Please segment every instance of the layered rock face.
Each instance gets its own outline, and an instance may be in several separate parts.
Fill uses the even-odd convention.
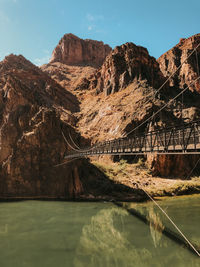
[[[167,78],[171,75],[177,70],[176,74],[170,78],[170,84],[173,90],[176,88],[182,89],[188,87],[189,91],[185,92],[182,98],[179,102],[182,102],[182,112],[178,115],[181,116],[185,122],[196,120],[200,118],[200,111],[199,107],[200,99],[199,95],[200,91],[200,80],[194,82],[199,75],[200,65],[200,45],[193,53],[193,49],[199,45],[200,41],[200,34],[198,34],[186,39],[180,39],[180,42],[174,47],[162,55],[158,60],[159,65],[163,75]],[[148,156],[148,160],[152,169],[154,174],[157,175],[166,176],[187,177],[190,173],[192,169],[199,170],[200,167],[199,164],[195,167],[197,161],[198,161],[199,157],[194,155],[186,155],[188,156],[180,155],[161,155],[157,156]],[[192,52],[192,54],[186,61],[186,59]],[[180,64],[182,66],[179,68]],[[189,84],[194,83],[191,85]]]
[[[155,91],[178,66],[195,46],[199,35],[181,41],[179,45],[160,57],[158,62],[150,56],[145,48],[128,43],[116,48],[111,52],[107,51],[101,58],[91,56],[92,54],[82,48],[81,53],[77,52],[80,47],[78,43],[82,43],[81,39],[72,35],[67,35],[66,40],[62,39],[54,52],[55,58],[48,64],[39,69],[21,56],[10,56],[0,63],[0,195],[5,197],[24,196],[60,197],[65,198],[99,196],[103,194],[103,188],[109,188],[107,195],[114,189],[113,184],[107,181],[104,176],[85,160],[77,160],[57,168],[52,167],[61,163],[67,146],[61,132],[61,128],[67,137],[71,136],[74,141],[83,146],[88,139],[93,143],[126,136],[132,129],[147,119],[183,88],[197,77],[198,72],[195,53],[181,68],[176,77],[170,80],[171,86],[167,83],[159,95],[155,95]],[[188,99],[184,104],[182,117],[179,112],[167,107],[150,124],[146,123],[138,130],[142,132],[158,127],[167,126],[180,123],[185,117],[189,120],[198,119],[200,115],[199,103],[200,99],[198,84],[194,85],[184,98]],[[163,155],[159,156],[148,156],[148,162],[152,169],[154,174],[164,176],[187,176],[196,162],[196,157],[168,156]],[[110,52],[101,68],[96,71],[96,67],[102,64],[107,52]],[[80,96],[78,101],[76,97],[65,89],[73,91]],[[74,131],[76,125],[81,135]],[[67,57],[62,56],[62,51],[66,51]],[[199,48],[196,56],[199,58]],[[61,61],[68,58],[70,61]],[[88,44],[89,40],[83,42]]]
[[[161,91],[159,97],[154,95],[155,90],[159,88],[166,79],[159,69],[159,66],[155,59],[149,56],[145,48],[138,47],[129,43],[116,48],[106,59],[102,67],[93,75],[81,83],[77,88],[85,93],[85,97],[81,103],[81,107],[79,123],[79,128],[83,136],[90,138],[95,142],[108,140],[125,136],[133,129],[152,115],[169,101],[169,99],[181,92],[181,88],[167,84]],[[184,96],[184,106],[180,110],[180,104],[181,100],[177,99],[173,104],[168,106],[161,112],[156,117],[150,124],[146,123],[138,130],[141,132],[151,130],[157,127],[167,127],[183,123],[183,119],[189,121],[200,117],[199,103],[200,99],[199,95],[195,92],[187,91]],[[178,156],[161,156],[152,155],[148,157],[148,162],[154,174],[165,176],[187,176],[190,172],[196,158],[191,156],[186,157]]]
[[[81,82],[83,80],[87,77],[92,75],[96,70],[96,68],[89,66],[72,66],[68,65],[58,62],[52,62],[54,63],[49,63],[42,66],[41,67],[42,71],[43,71],[49,75],[60,84],[60,85],[73,93],[76,93],[76,89],[77,87]]]
[[[149,154],[147,157],[147,166],[151,169],[152,173],[155,176],[168,177],[176,177],[180,178],[189,179],[191,174],[194,175],[195,173],[199,173],[200,167],[199,159],[199,155],[159,155]]]
[[[81,109],[78,115],[79,124],[78,122],[79,129],[82,135],[92,140],[92,142],[102,141],[125,136],[132,129],[148,118],[169,100],[192,82],[198,77],[200,57],[200,46],[184,64],[183,63],[200,41],[200,35],[198,34],[187,39],[181,39],[180,43],[160,57],[157,62],[153,57],[149,56],[147,49],[128,43],[116,48],[108,55],[101,68],[92,74],[93,70],[85,75],[77,75],[81,78],[74,81],[73,83],[71,77],[67,82],[69,76],[63,75],[65,67],[59,72],[59,66],[56,73],[48,65],[45,71],[67,88],[69,87],[76,92],[76,95],[81,95]],[[177,99],[171,107],[167,107],[164,111],[160,112],[154,122],[153,121],[150,128],[148,124],[144,124],[140,131],[148,130],[153,127],[155,122],[160,126],[167,126],[197,119],[200,117],[199,100],[199,81],[191,85],[188,92],[184,93],[183,102],[181,98]],[[162,176],[175,175],[185,176],[194,164],[194,157],[166,156],[155,156],[148,159],[154,173]],[[162,90],[159,98],[154,96],[154,91],[159,88],[168,77],[178,68],[180,64],[183,64],[174,76],[170,79],[170,83],[165,86]],[[62,78],[59,77],[58,73],[63,74]],[[179,166],[176,169],[172,166]],[[184,170],[181,166],[185,166]]]
[[[63,170],[52,167],[61,162],[66,148],[61,132],[61,123],[63,126],[64,130],[74,132],[70,124],[74,124],[74,118],[72,112],[78,111],[79,108],[77,99],[70,93],[64,90],[57,83],[28,61],[22,56],[9,55],[4,61],[0,63],[0,161],[0,196],[10,197],[17,196],[48,196],[67,197],[71,196],[70,189],[63,185],[68,183],[74,176],[75,171],[73,166],[67,167]],[[61,122],[61,115],[66,123]]]
[[[62,86],[74,93],[77,87],[81,82],[81,81],[90,76],[95,72],[97,68],[101,66],[106,57],[112,49],[108,45],[104,45],[103,42],[96,41],[87,39],[83,40],[72,34],[65,34],[53,52],[52,57],[49,63],[42,66],[41,65],[41,69],[49,75],[55,80]]]
[[[176,74],[170,80],[170,85],[179,87],[180,88],[185,88],[187,85],[192,92],[196,91],[200,94],[200,80],[196,81],[194,84],[190,85],[190,83],[195,81],[199,75],[200,69],[200,45],[197,49],[187,60],[185,59],[189,56],[193,49],[197,47],[200,42],[200,34],[198,34],[186,39],[180,39],[180,42],[174,47],[162,55],[158,60],[159,65],[161,70],[165,77],[168,77],[177,70]],[[177,68],[182,64],[183,64],[178,71]]]
[[[82,84],[80,84],[78,88],[83,89],[95,89],[97,93],[103,92],[107,95],[120,91],[128,86],[134,80],[146,80],[149,86],[156,88],[161,84],[163,80],[163,76],[160,71],[159,66],[155,59],[149,55],[147,49],[143,47],[137,46],[132,43],[127,43],[123,45],[115,48],[107,57],[101,68],[93,75],[89,79],[85,79]]]
[[[126,44],[115,48],[107,57],[101,68],[93,75],[87,79],[85,79],[77,86],[77,90],[81,90],[84,94],[79,115],[79,129],[83,136],[91,138],[93,142],[107,140],[124,136],[133,128],[145,120],[155,112],[165,103],[155,95],[155,90],[163,83],[164,77],[160,71],[159,66],[155,59],[149,55],[147,49],[137,46],[131,43]],[[177,123],[177,119],[172,112],[165,110],[162,114],[162,119],[158,117],[156,119],[160,126],[169,121],[173,123]],[[141,132],[148,129],[148,125],[146,122],[140,130]],[[163,90],[165,92],[168,88],[168,84]]]
[[[72,34],[65,34],[62,38],[57,46],[54,50],[51,58],[50,63],[57,62],[63,63],[69,65],[91,65],[97,67],[101,66],[105,58],[112,49],[107,45],[104,45],[104,43],[99,41],[90,40],[88,39],[84,40]]]
[[[126,192],[128,197],[133,197],[133,192],[124,186],[116,185],[110,181],[97,169],[86,160],[80,159],[69,161],[69,163],[63,165],[63,159],[65,152],[75,145],[71,141],[84,145],[86,141],[73,129],[76,122],[75,113],[79,111],[79,103],[74,95],[68,92],[38,68],[21,56],[10,55],[2,62],[0,62],[0,199],[15,198],[36,198],[89,199],[93,198],[108,199],[112,198],[109,193],[113,192],[118,199],[123,199],[123,192]],[[62,131],[66,135],[66,140],[63,139]]]

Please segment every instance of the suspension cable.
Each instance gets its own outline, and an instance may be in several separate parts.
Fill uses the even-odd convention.
[[[74,148],[72,148],[76,151],[81,152],[79,153],[84,152],[88,152],[92,150],[92,147],[88,149],[82,149],[75,143],[70,134],[69,132],[69,135],[70,139],[74,146],[78,148],[78,150]]]
[[[74,146],[80,150],[81,148],[75,143],[70,134],[70,131],[69,134],[70,139]]]
[[[90,149],[77,149],[72,146],[67,140],[62,130],[61,131],[62,135],[67,145],[73,150],[80,153],[87,152],[91,151],[93,148],[92,146]],[[73,140],[72,141],[74,144]],[[85,157],[84,155],[83,157]],[[69,135],[70,137],[70,134]],[[61,164],[62,166],[62,163]]]
[[[76,158],[69,161],[66,161],[62,163],[55,165],[52,167],[56,167],[60,166],[65,165],[74,161],[78,159],[83,158],[79,156],[79,157]]]
[[[61,131],[62,135],[65,141],[70,148],[75,151],[80,152],[80,150],[75,149],[67,140],[62,130]]]
[[[189,178],[198,164],[200,160],[200,157],[195,164],[191,171],[187,177],[188,180]]]
[[[200,79],[200,77],[199,77],[192,82],[184,89],[178,94],[173,98],[171,99],[157,111],[152,115],[140,124],[126,134],[127,136],[131,133],[135,131],[140,127],[150,120],[155,116],[161,111],[169,104],[179,97],[182,94],[192,85],[197,81]]]
[[[161,211],[171,223],[175,228],[181,235],[184,239],[195,252],[200,258],[200,254],[199,252],[194,246],[183,233],[170,217],[157,202],[142,186],[138,186],[138,182],[136,182],[137,187],[143,191],[148,197]],[[130,179],[131,180],[132,180],[131,176],[127,173],[126,174]],[[123,173],[125,173],[124,171]]]
[[[190,241],[188,239],[178,227],[170,217],[162,208],[151,196],[147,191],[142,188],[141,188],[146,194],[153,202],[162,212],[172,224],[175,228],[181,235],[184,239],[189,245],[196,253],[200,258],[200,254]]]
[[[200,48],[200,43],[199,43],[186,58],[179,66],[167,79],[160,87],[159,89],[148,94],[146,97],[147,99],[147,97],[153,95],[151,94],[155,94],[155,95],[161,91],[161,90],[166,84],[176,73],[190,57],[196,50],[196,53],[199,46]],[[141,125],[137,126],[131,131],[126,134],[127,135],[139,128],[139,127],[143,125],[143,122]],[[143,104],[145,105],[148,101],[147,101]],[[198,76],[199,78],[199,73]],[[150,119],[152,116],[149,118]]]
[[[197,48],[195,49],[196,51],[196,61],[197,67],[197,71],[198,77],[200,75],[199,72],[199,64],[198,59]]]
[[[176,73],[190,57],[196,50],[197,52],[197,48],[200,47],[200,43],[199,43],[186,58],[179,66],[166,80],[156,91],[150,92],[151,93],[147,94],[146,98],[149,96],[153,95],[151,94],[155,94],[156,97],[156,94],[160,92],[161,90],[167,83]],[[148,102],[143,103],[145,104]]]

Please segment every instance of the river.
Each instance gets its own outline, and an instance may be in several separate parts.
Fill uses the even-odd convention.
[[[117,206],[111,203],[102,203],[98,202],[90,203],[80,202],[32,201],[23,201],[19,202],[0,203],[0,267],[63,267],[67,266],[72,267],[108,267],[112,266],[119,267],[168,266],[192,267],[200,266],[200,257],[196,256],[187,249],[181,246],[166,236],[162,234],[163,228],[168,227],[175,231],[173,227],[155,206],[151,202],[147,203],[136,204],[132,203],[126,204],[127,208],[133,208],[140,212],[150,221],[150,225],[147,225],[136,217],[128,213],[126,209]],[[200,195],[184,197],[168,198],[158,202],[171,217],[185,234],[195,245],[200,246]]]

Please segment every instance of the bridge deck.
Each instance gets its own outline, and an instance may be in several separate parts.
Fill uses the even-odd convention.
[[[133,137],[120,139],[110,140],[103,143],[99,143],[92,146],[79,151],[71,151],[67,154],[65,158],[71,158],[90,155],[90,156],[95,155],[109,154],[114,155],[138,155],[150,153],[165,154],[200,154],[200,121],[196,121],[182,126],[148,132],[141,135],[134,135]]]

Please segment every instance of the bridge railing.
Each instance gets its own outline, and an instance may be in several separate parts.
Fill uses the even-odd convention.
[[[135,135],[130,138],[123,138],[107,141],[103,143],[98,143],[86,149],[79,152],[75,151],[70,151],[65,158],[72,157],[88,155],[107,154],[140,154],[152,152],[163,153],[181,153],[200,152],[200,121],[198,121],[176,127],[167,128],[138,135]]]

